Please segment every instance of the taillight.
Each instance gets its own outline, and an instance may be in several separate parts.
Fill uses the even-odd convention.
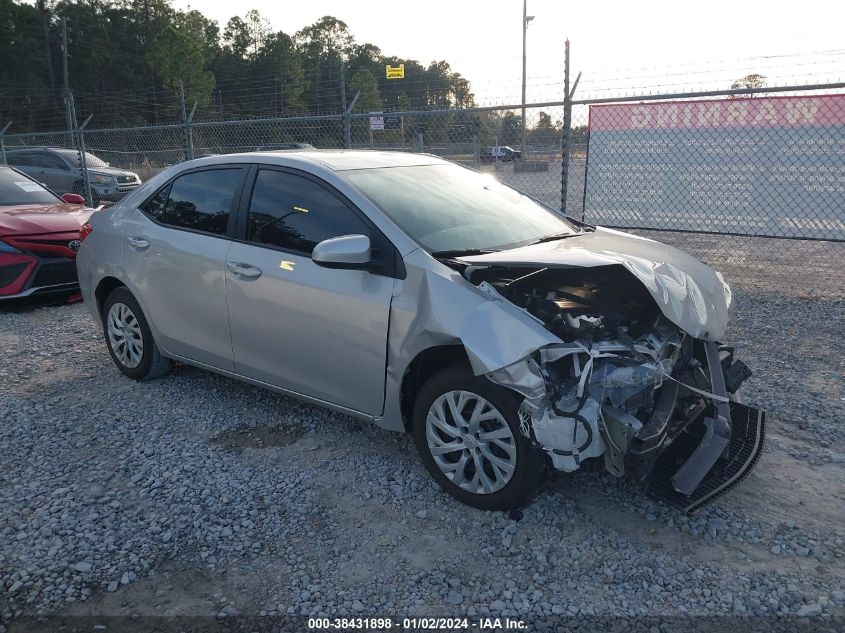
[[[85,240],[86,237],[92,233],[93,228],[90,223],[86,222],[81,226],[79,234],[79,238],[80,242]]]

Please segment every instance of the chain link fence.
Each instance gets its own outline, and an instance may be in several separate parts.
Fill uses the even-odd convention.
[[[699,257],[725,273],[736,287],[783,291],[799,297],[841,297],[845,279],[841,264],[845,259],[845,94],[832,93],[844,86],[835,84],[800,91],[772,89],[761,95],[742,90],[690,95],[686,97],[655,95],[629,101],[599,102],[574,102],[575,119],[589,129],[589,152],[581,187],[583,205],[569,208],[570,215],[577,209],[586,222],[624,229],[672,244]]]
[[[193,158],[239,152],[285,150],[299,147],[373,149],[432,153],[490,174],[546,204],[589,223],[625,229],[674,244],[725,272],[734,285],[842,297],[845,235],[845,95],[827,93],[845,88],[841,83],[773,95],[782,89],[768,87],[766,95],[750,95],[742,90],[528,104],[523,126],[519,105],[445,110],[338,114],[319,116],[199,121],[183,114],[183,120],[162,125],[22,134],[0,133],[0,157],[58,190],[80,193],[92,200],[113,170],[134,174],[143,182],[169,165]],[[49,147],[75,151],[78,158],[83,145],[88,159],[61,179],[41,165],[27,165],[36,149]],[[567,136],[563,130],[568,107],[571,121]],[[562,141],[566,137],[567,166],[564,171]],[[87,193],[82,169],[94,187]],[[124,194],[115,182],[113,200]]]

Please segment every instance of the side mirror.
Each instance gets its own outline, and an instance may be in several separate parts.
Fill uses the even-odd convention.
[[[369,237],[363,235],[353,234],[328,239],[319,243],[314,247],[311,257],[316,264],[331,268],[365,269],[371,263],[371,249]]]
[[[63,201],[69,204],[85,204],[85,198],[79,194],[71,193],[66,193],[61,196]]]

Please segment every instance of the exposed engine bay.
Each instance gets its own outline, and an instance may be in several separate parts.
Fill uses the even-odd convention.
[[[733,350],[714,342],[693,338],[667,319],[641,281],[619,265],[584,268],[535,268],[459,265],[464,277],[489,295],[509,301],[524,310],[563,342],[542,348],[520,361],[486,374],[489,379],[526,396],[520,408],[521,432],[548,455],[555,469],[569,473],[578,469],[586,459],[603,457],[605,469],[613,475],[652,481],[651,492],[691,513],[731,487],[749,471],[762,450],[763,413],[740,404],[734,395],[751,372],[742,362],[734,359]]]
[[[651,327],[660,312],[653,300],[636,279],[621,267],[608,266],[603,267],[566,270],[542,268],[538,269],[498,269],[494,267],[479,270],[470,268],[465,272],[471,282],[476,284],[487,283],[498,291],[502,296],[542,321],[548,329],[563,339],[603,340],[616,336],[621,328],[631,336],[638,337]]]

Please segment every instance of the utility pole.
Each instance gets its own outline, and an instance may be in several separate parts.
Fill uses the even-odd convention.
[[[180,113],[182,118],[183,124],[186,120],[186,110],[185,99],[184,82],[180,78],[179,83],[180,105]]]
[[[72,134],[74,129],[74,125],[72,117],[71,95],[69,87],[68,54],[67,21],[67,17],[62,17],[62,46],[63,68],[63,100],[65,105],[66,121],[68,131]]]
[[[522,95],[521,126],[522,130],[521,139],[521,157],[524,161],[527,157],[526,132],[527,127],[526,116],[526,49],[527,29],[529,22],[533,20],[534,16],[527,16],[527,0],[523,0],[523,15],[522,24],[523,30],[522,53]]]
[[[78,127],[74,98],[69,86],[67,19],[62,17],[62,45],[63,67],[63,98],[65,106],[67,126],[70,143],[70,147],[77,149],[82,180],[82,192],[85,196],[87,204],[93,206],[93,200],[87,166],[87,159],[84,147],[83,131],[92,117],[88,117],[82,127]]]
[[[69,88],[68,63],[68,51],[67,28],[67,17],[62,17],[62,42],[63,64],[63,88],[66,92]]]

